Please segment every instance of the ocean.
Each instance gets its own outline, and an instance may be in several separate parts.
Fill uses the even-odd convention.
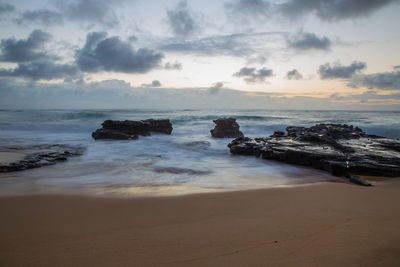
[[[228,117],[236,118],[242,132],[249,137],[265,137],[277,130],[284,130],[288,125],[303,126],[310,126],[321,123],[334,123],[354,125],[359,127],[368,133],[394,138],[400,138],[400,112],[328,111],[256,110],[0,110],[0,147],[13,145],[24,146],[43,144],[64,144],[84,147],[85,151],[83,155],[55,165],[18,172],[0,173],[0,195],[41,194],[88,194],[106,196],[163,196],[207,192],[213,192],[289,186],[334,180],[339,178],[322,171],[244,156],[231,155],[227,146],[231,139],[215,139],[210,136],[210,131],[214,126],[213,119]],[[171,135],[155,134],[130,141],[94,141],[90,133],[99,128],[104,120],[142,120],[150,118],[157,119],[170,119],[174,128]]]

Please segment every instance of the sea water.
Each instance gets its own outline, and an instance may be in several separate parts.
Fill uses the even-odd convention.
[[[338,179],[323,171],[245,156],[231,155],[227,146],[232,139],[217,139],[211,137],[210,131],[214,126],[213,119],[231,117],[236,118],[242,132],[248,137],[263,137],[271,135],[275,130],[284,130],[288,125],[303,126],[310,126],[320,123],[329,123],[350,124],[362,128],[365,132],[400,139],[400,112],[323,111],[247,110],[0,110],[0,147],[13,145],[24,146],[43,144],[65,144],[84,147],[85,151],[83,155],[55,165],[18,172],[0,174],[0,195],[59,193],[111,195],[125,196],[168,195],[276,187],[319,182]],[[99,128],[104,120],[142,120],[151,118],[156,119],[170,119],[174,128],[171,135],[156,134],[129,141],[105,141],[92,139],[91,132]]]

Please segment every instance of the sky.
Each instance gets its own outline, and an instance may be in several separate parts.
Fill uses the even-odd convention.
[[[223,1],[201,0],[54,0],[50,1],[20,0],[9,1],[3,0],[0,5],[0,109],[126,109],[145,108],[156,109],[295,109],[400,110],[400,4],[400,0],[227,0]]]

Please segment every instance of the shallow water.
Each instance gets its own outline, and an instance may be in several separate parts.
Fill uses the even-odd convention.
[[[87,148],[82,156],[70,159],[66,162],[51,166],[19,172],[0,174],[0,195],[47,193],[76,193],[108,195],[168,195],[272,187],[324,181],[337,179],[324,172],[250,157],[230,155],[227,145],[232,139],[212,139],[209,132],[214,126],[212,120],[222,117],[236,117],[241,129],[246,136],[253,137],[268,136],[276,130],[283,130],[287,125],[309,126],[319,123],[344,123],[358,126],[368,133],[396,138],[400,138],[400,129],[399,112],[304,111],[230,110],[219,111],[201,110],[85,110],[20,111],[0,111],[0,146],[16,145],[57,144],[79,145]],[[149,118],[160,119],[167,118],[171,119],[174,129],[171,136],[158,134],[132,141],[94,141],[90,135],[105,119],[140,120]]]

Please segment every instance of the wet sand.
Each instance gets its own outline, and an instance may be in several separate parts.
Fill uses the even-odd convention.
[[[0,165],[7,165],[14,162],[17,162],[23,159],[26,155],[26,153],[22,152],[15,152],[11,150],[2,149],[4,150],[0,150]]]
[[[400,179],[378,181],[375,187],[364,187],[342,183],[328,183],[286,188],[154,198],[102,198],[75,196],[24,196],[0,198],[0,266],[400,266]]]

